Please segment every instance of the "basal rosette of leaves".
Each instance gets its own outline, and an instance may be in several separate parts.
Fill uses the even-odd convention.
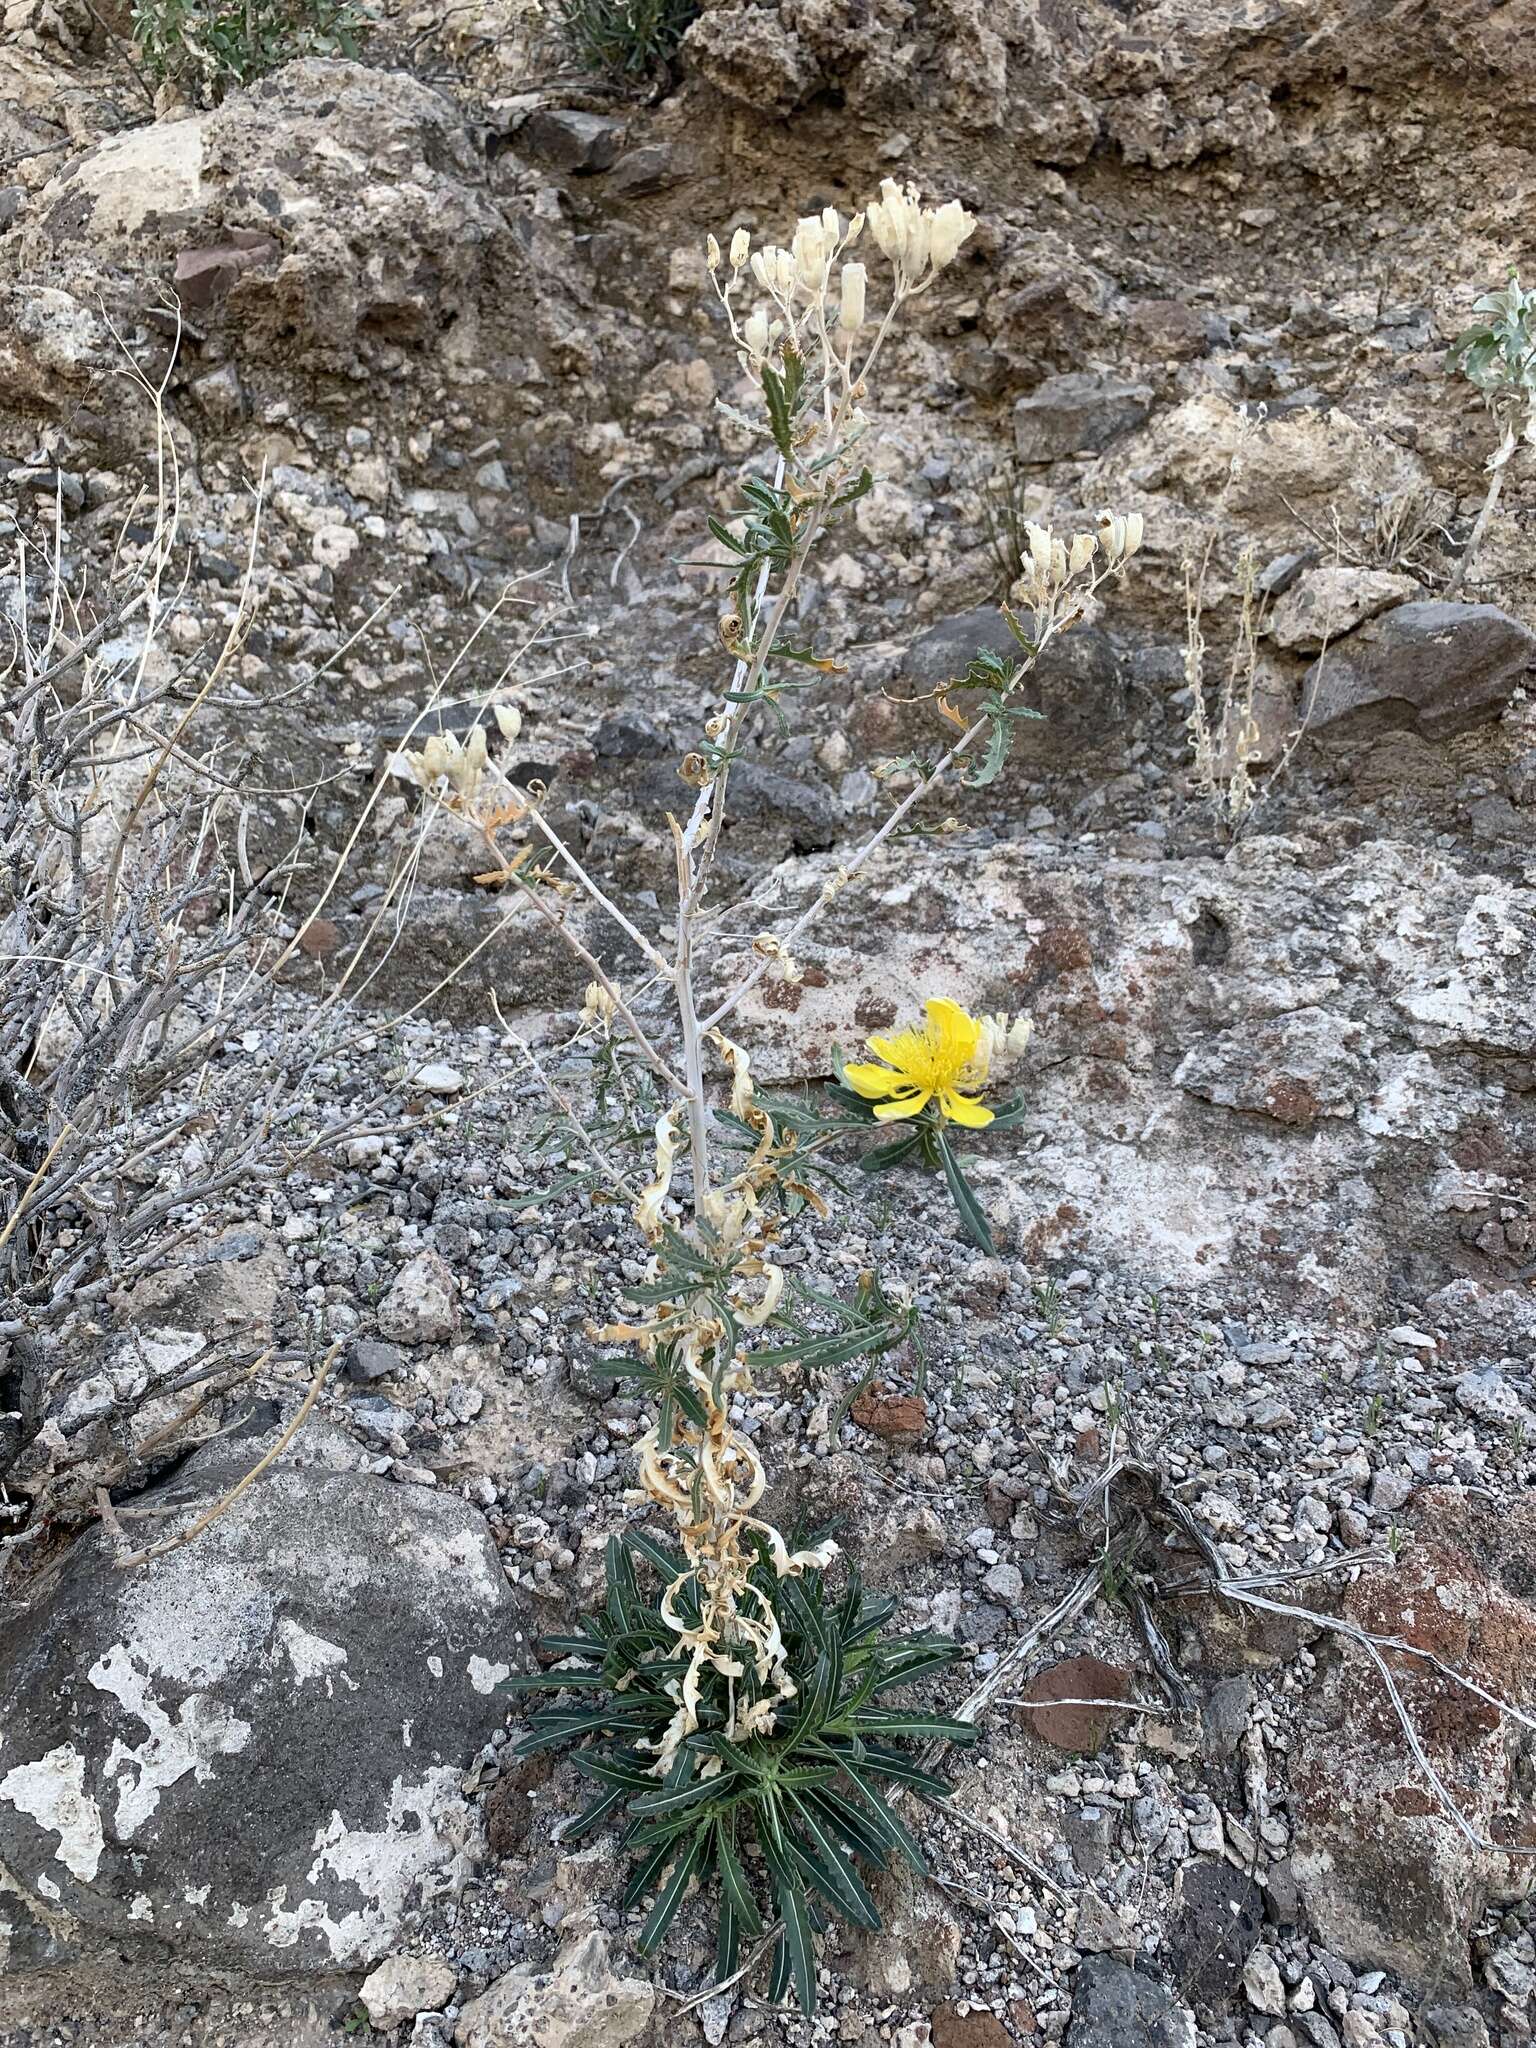
[[[675,1721],[679,1691],[690,1680],[690,1659],[678,1651],[677,1619],[697,1630],[703,1622],[701,1587],[681,1556],[637,1532],[608,1542],[606,1605],[583,1620],[579,1634],[546,1638],[539,1648],[561,1668],[508,1682],[519,1691],[566,1693],[568,1701],[535,1710],[519,1755],[580,1745],[574,1763],[596,1794],[562,1838],[569,1841],[619,1815],[628,1816],[622,1843],[637,1858],[622,1904],[654,1899],[636,1944],[644,1955],[657,1950],[695,1883],[715,1891],[717,1982],[736,1971],[741,1947],[779,1924],[767,1982],[770,2002],[792,1990],[803,2013],[816,2006],[814,1935],[840,1919],[873,1932],[883,1924],[868,1882],[894,1854],[925,1874],[922,1849],[889,1798],[894,1788],[943,1799],[950,1788],[922,1767],[909,1747],[916,1740],[975,1741],[972,1725],[918,1708],[889,1704],[889,1695],[955,1662],[962,1652],[938,1635],[884,1635],[898,1603],[868,1597],[855,1571],[836,1597],[820,1568],[782,1577],[761,1535],[742,1592],[780,1633],[783,1657],[766,1674],[751,1657],[707,1663],[697,1681],[696,1721],[659,1779],[654,1765]],[[637,1561],[654,1573],[663,1590],[657,1599],[641,1590]],[[757,1722],[762,1734],[731,1734]]]

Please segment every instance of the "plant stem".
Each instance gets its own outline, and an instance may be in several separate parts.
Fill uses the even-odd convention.
[[[1486,529],[1497,503],[1508,464],[1506,461],[1493,470],[1485,498],[1464,551],[1454,570],[1447,588],[1447,597],[1454,598],[1458,596],[1482,543]]]

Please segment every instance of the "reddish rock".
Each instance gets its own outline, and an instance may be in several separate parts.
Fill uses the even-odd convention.
[[[898,1395],[871,1388],[860,1395],[851,1408],[851,1417],[860,1428],[889,1442],[897,1443],[918,1441],[925,1432],[927,1423],[927,1401],[920,1395]]]
[[[1012,2037],[1003,2022],[992,2013],[984,2010],[962,2013],[955,2005],[943,2005],[931,2014],[931,2037],[933,2048],[1012,2048]]]
[[[309,920],[299,936],[298,943],[301,950],[310,958],[322,959],[330,955],[336,948],[340,940],[339,926],[332,920],[321,915]]]
[[[547,1782],[553,1774],[553,1760],[547,1752],[514,1762],[496,1781],[486,1798],[485,1817],[489,1846],[496,1856],[510,1856],[523,1852],[528,1846],[532,1833],[535,1809],[531,1794]]]
[[[1290,1779],[1296,1830],[1294,1862],[1308,1910],[1327,1946],[1348,1957],[1368,1957],[1413,1979],[1471,1980],[1470,1936],[1489,1896],[1508,1887],[1509,1859],[1470,1845],[1425,1779],[1378,1671],[1365,1649],[1345,1642],[1318,1687],[1313,1718],[1292,1757]],[[1409,1648],[1385,1652],[1404,1705],[1437,1772],[1474,1830],[1502,1843],[1536,1839],[1536,1819],[1527,1789],[1536,1746],[1528,1731],[1412,1653],[1420,1648],[1526,1712],[1536,1700],[1536,1501],[1495,1505],[1451,1488],[1429,1488],[1415,1495],[1408,1522],[1413,1538],[1393,1569],[1368,1572],[1344,1597],[1345,1618]]]
[[[1062,1702],[1116,1700],[1131,1698],[1131,1672],[1096,1657],[1085,1655],[1066,1659],[1038,1674],[1024,1691],[1022,1703],[1015,1711],[1019,1721],[1052,1747],[1074,1754],[1092,1755],[1102,1748],[1114,1717],[1112,1708],[1071,1705]]]

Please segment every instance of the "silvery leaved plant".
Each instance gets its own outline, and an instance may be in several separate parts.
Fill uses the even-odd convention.
[[[635,1506],[661,1514],[670,1542],[636,1526],[608,1542],[606,1604],[541,1647],[551,1666],[511,1683],[560,1697],[533,1713],[525,1750],[577,1745],[576,1766],[597,1794],[571,1834],[623,1813],[636,1866],[625,1904],[653,1901],[638,1942],[654,1950],[695,1883],[711,1887],[717,1907],[719,1978],[736,1972],[740,1942],[762,1935],[771,1994],[815,2003],[814,1935],[834,1916],[878,1927],[866,1876],[894,1852],[921,1867],[921,1854],[891,1794],[943,1790],[907,1747],[916,1738],[974,1739],[968,1722],[890,1703],[888,1695],[960,1654],[940,1637],[889,1635],[895,1601],[867,1596],[854,1573],[834,1589],[838,1546],[825,1534],[784,1535],[764,1510],[770,1480],[759,1448],[736,1420],[760,1383],[786,1371],[864,1370],[916,1339],[916,1314],[904,1279],[864,1272],[848,1297],[792,1281],[780,1247],[807,1214],[827,1215],[828,1154],[868,1139],[867,1171],[923,1165],[945,1174],[970,1238],[990,1249],[991,1232],[954,1149],[954,1133],[1008,1129],[1023,1104],[984,1100],[1003,1066],[1027,1044],[1027,1020],[972,1015],[943,995],[928,1000],[923,1021],[871,1041],[814,1102],[766,1097],[755,1082],[752,1052],[727,1029],[754,986],[795,982],[801,945],[920,804],[952,774],[981,785],[1001,774],[1025,708],[1020,687],[1046,645],[1081,619],[1100,585],[1120,575],[1142,542],[1140,517],[1103,516],[1096,532],[1062,538],[1031,525],[1007,617],[1017,654],[982,653],[932,695],[951,736],[936,759],[904,763],[908,786],[881,823],[795,914],[730,956],[719,940],[722,911],[741,932],[760,916],[753,884],[722,903],[717,863],[734,765],[766,725],[785,730],[798,693],[846,664],[794,622],[795,597],[812,550],[873,489],[868,412],[896,319],[952,266],[976,225],[958,201],[932,207],[889,178],[876,201],[851,219],[830,208],[800,220],[787,244],[755,245],[745,228],[707,243],[708,278],[738,357],[742,390],[724,412],[754,439],[734,514],[708,521],[726,593],[717,628],[730,671],[678,770],[692,804],[668,822],[677,894],[667,926],[621,907],[568,843],[538,789],[519,786],[482,736],[401,754],[395,772],[479,830],[493,857],[481,881],[520,892],[585,962],[592,978],[571,1051],[585,1055],[594,1108],[581,1110],[516,1033],[507,1039],[547,1085],[580,1182],[627,1208],[647,1251],[643,1276],[597,1329],[600,1373],[649,1398],[655,1417],[638,1444]],[[630,987],[603,965],[568,916],[580,900],[624,935],[642,964]]]
[[[1460,588],[1478,552],[1499,496],[1506,469],[1521,444],[1536,445],[1536,289],[1523,290],[1516,272],[1511,269],[1505,287],[1476,299],[1472,310],[1480,317],[1458,336],[1448,353],[1447,363],[1477,389],[1500,430],[1500,440],[1487,465],[1490,477],[1485,499],[1450,585],[1453,594]]]

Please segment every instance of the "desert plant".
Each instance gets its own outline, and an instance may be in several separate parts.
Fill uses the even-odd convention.
[[[626,1780],[609,1789],[640,1800],[646,1852],[635,1895],[660,1882],[648,1940],[658,1941],[691,1879],[708,1872],[730,1891],[734,1866],[721,1855],[719,1775],[751,1806],[790,1938],[776,1977],[810,2000],[808,1887],[825,1881],[843,1911],[864,1912],[852,1856],[892,1845],[874,1807],[838,1794],[825,1756],[795,1785],[780,1774],[812,1742],[845,1746],[835,1770],[869,1778],[862,1732],[896,1734],[865,1691],[948,1661],[948,1647],[879,1640],[889,1608],[867,1609],[855,1590],[834,1601],[822,1580],[837,1552],[830,1538],[792,1546],[758,1510],[769,1483],[761,1454],[732,1412],[762,1373],[844,1364],[888,1350],[911,1333],[911,1303],[867,1277],[851,1303],[796,1292],[775,1249],[800,1212],[828,1208],[816,1184],[825,1151],[848,1134],[895,1126],[883,1164],[926,1158],[947,1173],[972,1233],[987,1241],[950,1165],[947,1125],[973,1129],[1001,1120],[978,1098],[1015,1031],[935,998],[924,1029],[871,1043],[877,1061],[844,1066],[829,1115],[759,1098],[749,1053],[722,1028],[765,975],[792,984],[798,943],[954,769],[984,783],[1002,771],[1021,715],[1020,686],[1046,644],[1079,621],[1097,586],[1120,573],[1140,542],[1140,521],[1104,516],[1098,531],[1066,541],[1030,526],[1013,623],[1018,659],[983,656],[933,694],[936,712],[957,730],[937,759],[905,763],[909,786],[882,823],[782,929],[752,938],[744,959],[718,943],[719,919],[748,932],[759,915],[752,885],[723,907],[711,903],[733,767],[763,716],[782,724],[798,690],[845,667],[834,651],[802,643],[789,619],[803,570],[817,543],[875,484],[863,457],[867,400],[895,317],[952,263],[975,223],[956,201],[932,210],[890,179],[878,201],[849,221],[832,209],[800,221],[790,247],[708,239],[706,263],[755,409],[724,408],[764,451],[742,477],[737,515],[708,523],[728,590],[718,634],[735,670],[679,770],[695,797],[687,820],[668,819],[677,879],[671,930],[654,934],[616,903],[567,842],[536,791],[515,786],[483,736],[458,749],[402,754],[397,768],[428,800],[474,822],[488,845],[486,885],[522,890],[533,912],[559,931],[593,975],[582,1025],[617,1099],[627,1070],[642,1077],[625,1145],[599,1145],[551,1076],[551,1092],[590,1168],[630,1210],[650,1249],[649,1267],[598,1341],[627,1348],[600,1368],[648,1392],[658,1416],[637,1447],[643,1495],[674,1523],[682,1555],[645,1550],[669,1582],[654,1611],[637,1600],[624,1547],[610,1550],[609,1635],[556,1640],[585,1690],[613,1687],[619,1703],[560,1723],[559,1740],[606,1732],[623,1742]],[[573,898],[626,937],[646,979],[626,989],[569,920]],[[779,1790],[822,1794],[848,1828],[824,1851],[798,1807],[791,1841]],[[866,231],[891,266],[885,312],[872,318],[867,267],[851,253]],[[756,1912],[745,1890],[730,1902],[728,1937]],[[722,1103],[707,1067],[712,1055],[729,1078]],[[509,1040],[542,1076],[538,1055],[509,1032]]]
[[[1478,390],[1501,433],[1498,445],[1488,462],[1489,480],[1484,500],[1448,589],[1454,595],[1460,589],[1478,553],[1498,501],[1507,467],[1522,441],[1536,446],[1536,288],[1524,291],[1513,268],[1503,289],[1485,294],[1474,302],[1473,312],[1481,316],[1458,336],[1448,352],[1447,363]]]
[[[261,77],[288,61],[305,56],[356,56],[367,18],[353,0],[135,0],[132,19],[134,40],[146,72],[153,80],[173,84],[201,103],[214,104],[229,91]]]
[[[893,1850],[921,1874],[927,1869],[917,1842],[884,1793],[893,1785],[944,1798],[949,1789],[904,1747],[915,1738],[972,1743],[975,1727],[942,1715],[887,1705],[884,1696],[959,1659],[956,1645],[934,1635],[884,1635],[897,1602],[868,1599],[856,1572],[835,1598],[819,1568],[781,1578],[767,1542],[758,1537],[740,1591],[780,1632],[782,1656],[708,1661],[692,1675],[687,1640],[707,1630],[700,1589],[682,1556],[636,1532],[607,1544],[607,1606],[584,1619],[579,1635],[545,1639],[543,1653],[564,1660],[558,1670],[513,1681],[520,1690],[570,1692],[572,1703],[538,1709],[519,1751],[523,1756],[585,1740],[575,1768],[597,1787],[596,1797],[563,1835],[570,1840],[619,1812],[629,1817],[624,1841],[638,1859],[623,1901],[627,1908],[655,1893],[637,1945],[643,1954],[658,1948],[692,1884],[714,1884],[717,1912],[716,1977],[734,1973],[742,1938],[757,1939],[778,1919],[767,1995],[776,2002],[791,1984],[804,2012],[815,2005],[815,1960],[810,1937],[836,1915],[873,1931],[883,1923],[860,1869],[880,1870]],[[682,1686],[694,1676],[691,1726],[658,1778],[655,1757],[670,1748]],[[641,1592],[637,1560],[660,1577],[659,1600]]]
[[[674,56],[688,27],[699,14],[699,0],[557,0],[558,25],[565,45],[577,63],[621,81],[637,82],[658,73]]]
[[[385,920],[377,920],[323,1001],[295,1012],[282,999],[281,979],[311,918],[290,900],[303,864],[298,845],[253,869],[249,829],[254,808],[280,792],[253,786],[249,746],[220,738],[219,711],[251,717],[239,662],[260,607],[261,490],[257,492],[245,571],[224,630],[211,632],[190,579],[176,450],[159,389],[135,371],[125,349],[124,364],[152,423],[146,486],[127,507],[109,560],[94,559],[68,533],[61,496],[31,524],[18,518],[0,566],[0,1411],[0,1478],[16,1479],[18,1462],[91,1369],[95,1347],[72,1332],[98,1329],[103,1303],[154,1270],[233,1189],[281,1177],[320,1150],[380,1126],[367,1110],[317,1114],[312,1078],[348,1029],[344,993]],[[0,1505],[8,1524],[30,1515],[28,1534],[96,1510],[93,1494],[123,1476],[122,1447],[99,1459],[91,1432],[54,1433],[37,1487]],[[276,1359],[242,1334],[110,1395],[106,1412],[117,1418],[165,1396],[191,1395],[175,1426]],[[0,1563],[22,1536],[0,1532]],[[392,912],[402,889],[383,892]]]
[[[1015,458],[1008,458],[998,470],[982,475],[975,484],[975,504],[996,576],[993,593],[1002,601],[1008,596],[1019,573],[1019,566],[1027,547],[1028,501],[1031,489],[1028,470]]]
[[[1262,736],[1255,712],[1263,606],[1253,551],[1244,549],[1238,567],[1239,615],[1226,662],[1214,690],[1208,683],[1203,591],[1205,568],[1186,563],[1186,630],[1185,679],[1191,697],[1187,723],[1195,784],[1231,840],[1240,836],[1258,796],[1253,770],[1261,760]]]

